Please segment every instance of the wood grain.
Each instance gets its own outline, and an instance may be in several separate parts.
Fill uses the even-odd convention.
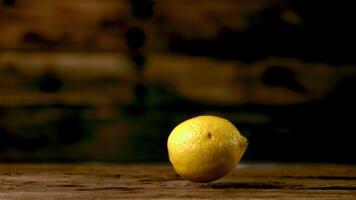
[[[182,179],[176,175],[172,167],[166,164],[146,164],[128,165],[90,163],[86,164],[0,164],[0,199],[129,199],[133,198],[142,199],[154,199],[161,198],[170,199],[197,198],[216,199],[220,198],[231,199],[356,199],[356,167],[351,165],[319,164],[241,164],[236,171],[222,179],[215,182],[204,184],[191,183]]]
[[[146,49],[165,52],[168,48],[168,41],[171,34],[179,35],[190,38],[211,38],[216,36],[222,25],[233,30],[244,30],[246,26],[245,17],[265,7],[276,0],[235,1],[227,0],[222,1],[200,0],[196,1],[158,0],[154,1],[154,14],[149,20],[135,20],[131,12],[131,7],[128,1],[98,0],[80,0],[74,1],[64,0],[60,1],[54,0],[43,1],[35,0],[17,0],[13,6],[5,6],[0,4],[0,49],[25,49],[29,50],[38,49],[65,50],[126,50],[125,32],[131,27],[138,26],[144,30],[147,37]]]
[[[275,105],[297,103],[319,99],[328,94],[340,80],[346,77],[356,75],[356,69],[352,66],[339,66],[316,63],[308,63],[292,58],[270,58],[256,63],[248,64],[237,61],[222,61],[206,58],[173,54],[147,53],[146,58],[147,62],[143,70],[145,81],[148,87],[155,85],[162,85],[184,97],[198,102],[230,105],[248,103],[258,103]],[[31,52],[3,51],[0,55],[0,106],[62,103],[72,105],[110,105],[114,103],[126,104],[132,101],[133,97],[132,89],[138,78],[136,69],[127,54],[114,52],[47,52],[35,51]],[[271,87],[263,83],[260,77],[272,66],[282,66],[294,72],[298,82],[307,90],[308,94],[299,93],[285,87]],[[51,69],[63,82],[63,86],[59,92],[48,94],[40,93],[35,83],[40,79],[42,74]],[[102,95],[98,96],[96,91],[102,91]],[[204,70],[204,76],[200,75]]]

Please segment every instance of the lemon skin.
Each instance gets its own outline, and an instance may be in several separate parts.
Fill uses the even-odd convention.
[[[183,122],[174,128],[168,138],[167,144],[169,159],[177,173],[185,179],[195,182],[210,182],[218,179],[228,174],[236,167],[245,151],[247,147],[247,139],[241,135],[237,128],[232,123],[221,117],[205,115],[192,118]]]

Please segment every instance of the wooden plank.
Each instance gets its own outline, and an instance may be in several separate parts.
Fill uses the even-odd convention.
[[[352,165],[318,164],[241,164],[236,171],[220,180],[211,183],[203,184],[193,183],[183,180],[175,174],[173,168],[165,164],[146,164],[128,165],[88,163],[87,164],[0,164],[0,199],[7,199],[126,199],[136,198],[143,199],[161,198],[170,199],[189,199],[196,198],[217,199],[221,198],[228,199],[356,199],[356,167]]]
[[[179,35],[189,38],[214,38],[222,26],[234,30],[244,30],[246,26],[245,18],[275,1],[276,0],[262,0],[248,1],[244,0],[234,1],[229,0],[219,1],[178,1],[154,0],[153,16],[147,20],[139,20],[132,16],[130,4],[126,1],[101,0],[79,0],[75,1],[65,0],[61,1],[51,0],[46,1],[34,0],[16,0],[13,6],[0,5],[0,49],[24,49],[31,50],[35,49],[68,50],[91,50],[95,49],[108,50],[127,50],[125,35],[130,27],[137,26],[143,30],[147,39],[145,49],[160,51],[169,51],[168,41],[172,35]]]
[[[299,103],[322,98],[330,92],[339,80],[356,74],[356,69],[351,66],[334,66],[316,63],[306,63],[292,58],[280,59],[268,59],[252,64],[245,64],[238,61],[220,61],[211,59],[170,54],[146,53],[147,62],[142,71],[146,86],[151,88],[160,85],[173,93],[198,102],[231,105],[245,103],[282,104]],[[78,105],[85,104],[93,105],[126,104],[133,100],[133,86],[139,80],[138,71],[127,54],[112,52],[17,52],[9,51],[0,53],[0,105],[21,105],[61,103]],[[307,94],[298,92],[282,85],[274,87],[264,83],[261,78],[269,68],[274,66],[281,66],[295,74],[297,82],[307,89]],[[36,83],[41,79],[42,75],[51,70],[63,83],[63,87],[57,92],[43,94]],[[102,91],[101,95],[97,95],[97,91]],[[204,76],[199,75],[204,70]]]

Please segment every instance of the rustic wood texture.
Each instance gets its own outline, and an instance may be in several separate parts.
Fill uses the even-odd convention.
[[[183,180],[175,174],[174,169],[166,164],[148,164],[128,165],[92,163],[88,164],[0,164],[0,199],[129,199],[133,198],[144,199],[153,199],[162,198],[169,199],[198,198],[217,199],[221,198],[228,199],[327,199],[356,199],[356,167],[351,165],[319,164],[241,164],[236,171],[220,180],[215,182],[204,184],[193,183]]]
[[[250,64],[243,63],[238,61],[222,61],[206,58],[173,54],[146,53],[147,63],[143,71],[145,81],[147,85],[163,85],[182,96],[195,101],[230,105],[239,103],[259,103],[275,105],[297,103],[319,99],[328,94],[341,79],[356,75],[356,69],[352,66],[343,65],[337,66],[333,65],[309,63],[290,58],[281,59],[273,58]],[[132,88],[138,78],[137,71],[127,54],[112,52],[27,52],[5,51],[0,53],[0,105],[9,106],[62,103],[70,105],[101,105],[124,104],[132,102],[133,96]],[[263,83],[261,78],[268,68],[275,65],[282,66],[295,72],[297,81],[307,90],[309,94],[299,93],[285,87],[271,87]],[[40,92],[36,87],[35,80],[40,79],[41,75],[51,69],[63,83],[63,87],[57,93],[45,94]],[[96,95],[98,90],[102,91],[101,96]],[[204,76],[199,75],[204,71]]]
[[[244,0],[234,1],[228,0],[218,1],[194,0],[196,1],[158,0],[154,1],[153,16],[148,20],[139,21],[133,17],[129,1],[97,0],[84,0],[74,1],[64,0],[60,1],[54,0],[43,1],[35,0],[16,0],[13,6],[7,6],[0,4],[0,49],[22,49],[83,50],[127,50],[125,39],[125,33],[130,27],[138,25],[144,29],[147,36],[146,50],[167,51],[169,38],[172,33],[190,38],[211,38],[216,36],[222,25],[233,30],[244,30],[246,26],[245,17],[269,5],[277,0],[262,0],[248,1]]]

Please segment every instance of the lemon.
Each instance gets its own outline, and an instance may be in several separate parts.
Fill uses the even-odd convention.
[[[212,116],[198,116],[185,121],[175,127],[169,136],[167,144],[169,157],[171,163],[178,174],[185,179],[195,182],[210,182],[218,179],[226,175],[236,167],[245,151],[247,147],[247,139],[243,136],[240,133],[234,125],[227,120],[220,117]]]

